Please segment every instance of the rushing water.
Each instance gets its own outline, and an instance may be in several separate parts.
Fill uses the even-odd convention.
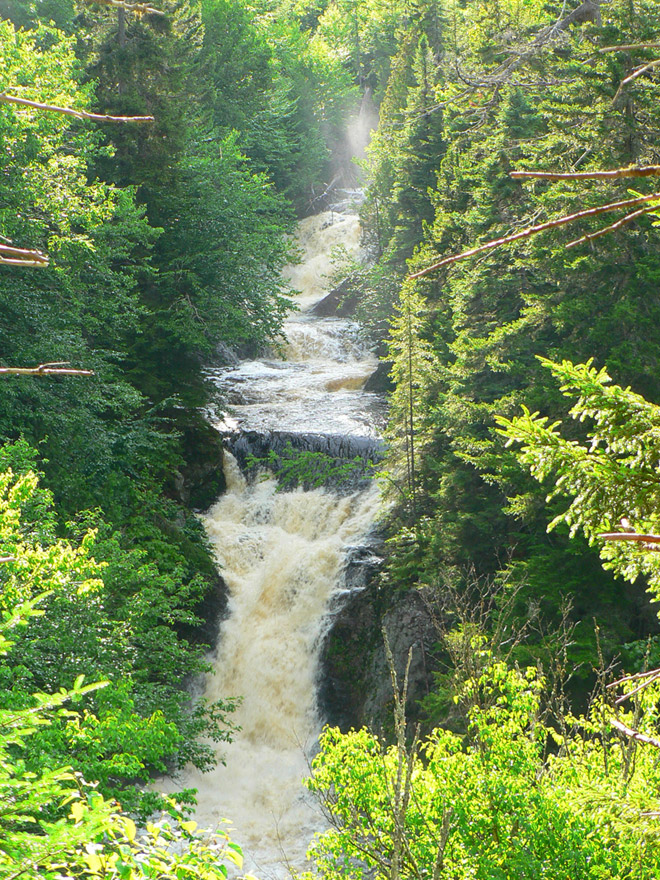
[[[189,771],[177,783],[198,789],[197,821],[204,827],[213,827],[226,816],[233,821],[232,838],[243,846],[247,869],[263,878],[288,876],[289,870],[305,868],[305,852],[314,832],[323,827],[323,820],[301,784],[322,723],[316,702],[318,654],[330,600],[341,589],[346,550],[362,541],[377,513],[378,495],[375,487],[344,497],[325,490],[278,492],[273,478],[247,483],[231,455],[226,458],[227,491],[203,519],[230,593],[228,615],[222,626],[215,660],[216,674],[206,682],[205,694],[210,700],[242,695],[243,701],[233,719],[242,727],[233,744],[222,748],[227,762],[208,775]],[[215,372],[214,379],[232,403],[232,417],[241,429],[376,437],[383,412],[382,400],[359,389],[377,364],[349,320],[313,318],[305,311],[325,294],[332,247],[340,243],[353,257],[359,253],[359,229],[357,217],[327,213],[301,222],[298,237],[304,253],[303,261],[289,271],[292,285],[300,291],[300,310],[284,327],[288,342],[283,356],[243,362],[234,368]]]

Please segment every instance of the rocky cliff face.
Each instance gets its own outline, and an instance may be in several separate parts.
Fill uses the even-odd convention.
[[[437,638],[436,629],[423,591],[411,590],[392,600],[377,587],[377,575],[382,559],[382,535],[374,533],[366,545],[358,548],[349,556],[345,572],[346,590],[337,600],[322,649],[319,674],[319,698],[322,711],[329,724],[345,730],[365,725],[386,730],[391,729],[392,686],[386,659],[382,630],[386,631],[399,681],[403,682],[409,652],[412,647],[407,708],[408,720],[415,721],[419,715],[418,703],[429,691],[432,672],[428,657]]]
[[[172,493],[175,498],[189,508],[197,510],[206,510],[224,491],[226,487],[223,467],[224,459],[224,449],[221,437],[215,429],[200,417],[177,426],[182,439],[183,464],[172,476]]]

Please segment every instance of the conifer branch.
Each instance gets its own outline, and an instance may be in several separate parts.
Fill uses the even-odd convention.
[[[83,110],[77,110],[33,101],[9,95],[5,93],[0,93],[0,102],[5,103],[10,103],[28,107],[39,110],[64,114],[80,119],[87,119],[99,122],[132,122],[137,123],[154,122],[154,116],[135,116],[131,117],[115,116],[91,113]]]
[[[0,375],[29,375],[33,376],[46,375],[64,375],[87,376],[94,375],[94,371],[81,369],[72,368],[67,366],[68,362],[53,362],[51,363],[44,363],[32,368],[16,367],[0,367]]]
[[[557,228],[587,217],[596,216],[603,213],[621,208],[632,207],[653,200],[660,200],[660,192],[652,194],[599,206],[561,217],[544,223],[529,227],[515,234],[490,241],[480,246],[450,257],[445,258],[423,269],[411,274],[408,278],[415,279],[424,276],[439,268],[518,240],[522,240],[549,229]]]
[[[660,176],[660,165],[648,165],[650,166],[621,168],[606,171],[574,172],[559,173],[538,171],[514,171],[510,173],[510,177],[517,180],[534,179],[540,179],[553,181],[572,180],[604,180],[628,178],[640,178],[654,176]]]

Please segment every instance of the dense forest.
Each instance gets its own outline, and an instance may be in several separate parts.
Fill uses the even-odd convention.
[[[205,416],[224,402],[206,378],[205,368],[277,346],[293,300],[282,270],[298,258],[292,236],[297,221],[328,207],[335,187],[361,179],[364,262],[343,266],[342,289],[354,295],[361,331],[391,370],[386,452],[382,466],[384,561],[369,589],[381,617],[407,593],[421,595],[436,628],[425,696],[407,694],[407,675],[391,658],[392,715],[382,730],[325,730],[306,785],[320,800],[330,827],[311,845],[312,875],[333,878],[654,878],[660,873],[658,838],[659,563],[660,305],[659,110],[660,10],[654,0],[455,0],[166,0],[153,6],[119,0],[0,0],[0,604],[0,878],[216,878],[242,866],[240,849],[223,830],[202,833],[191,818],[194,790],[165,797],[147,783],[190,763],[204,772],[218,760],[215,744],[233,747],[235,698],[190,701],[190,684],[204,671],[222,596],[221,581],[198,516],[224,489],[221,440]],[[366,96],[380,114],[359,171],[346,169],[346,128]]]

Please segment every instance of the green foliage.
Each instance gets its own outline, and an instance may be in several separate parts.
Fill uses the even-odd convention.
[[[322,452],[297,450],[289,442],[280,454],[271,449],[266,458],[249,455],[247,463],[249,469],[257,471],[265,467],[277,475],[277,491],[285,491],[299,486],[307,490],[327,487],[337,491],[354,490],[359,483],[373,475],[375,466],[373,461],[357,456],[349,460],[339,459]]]
[[[655,752],[632,741],[624,742],[609,726],[610,709],[597,704],[589,717],[566,719],[559,729],[549,724],[542,710],[543,679],[535,668],[509,668],[483,651],[480,674],[468,681],[459,697],[470,705],[468,734],[464,737],[437,728],[425,742],[387,747],[366,729],[342,735],[337,729],[326,729],[308,786],[319,795],[331,818],[332,829],[319,835],[310,853],[322,878],[359,878],[367,870],[379,878],[411,877],[464,878],[582,878],[649,878],[659,871],[655,823],[657,772]],[[646,732],[655,730],[655,693],[637,713]]]
[[[232,700],[192,705],[185,685],[208,668],[201,634],[202,614],[217,612],[221,585],[200,523],[175,497],[192,498],[195,487],[178,489],[190,450],[205,455],[189,437],[209,396],[199,364],[212,357],[218,343],[248,348],[277,339],[289,304],[280,270],[291,257],[288,236],[293,227],[292,198],[300,210],[326,168],[326,135],[338,128],[352,94],[349,79],[321,42],[302,32],[294,15],[276,19],[237,3],[166,4],[166,17],[130,15],[88,4],[76,11],[67,0],[36,4],[15,0],[2,6],[0,26],[0,89],[33,100],[120,115],[154,114],[155,124],[102,126],[5,104],[0,105],[0,234],[20,245],[45,250],[52,260],[48,269],[29,271],[0,266],[0,354],[3,364],[26,365],[63,360],[95,370],[93,378],[34,381],[4,377],[0,389],[0,459],[7,516],[3,538],[12,557],[14,543],[25,559],[8,564],[0,575],[6,609],[48,588],[45,613],[19,634],[16,650],[0,677],[0,693],[18,709],[26,708],[35,690],[56,691],[81,674],[111,682],[103,692],[88,695],[76,720],[58,716],[25,745],[24,761],[34,773],[71,761],[109,797],[119,797],[127,809],[146,812],[158,805],[158,797],[134,786],[188,761],[205,770],[216,761],[214,744],[230,740]],[[57,578],[56,564],[79,574]],[[25,578],[22,567],[34,565],[34,579]]]
[[[20,475],[5,469],[0,480],[0,556],[10,559],[0,567],[0,608],[5,614],[40,597],[44,612],[15,634],[15,650],[0,676],[0,695],[5,704],[17,709],[28,709],[33,691],[56,691],[78,676],[82,669],[88,678],[105,680],[108,688],[89,697],[75,718],[59,717],[26,744],[23,757],[27,768],[38,773],[55,764],[73,762],[86,778],[99,783],[104,796],[119,797],[126,809],[148,813],[162,802],[158,795],[138,792],[133,783],[146,783],[155,772],[165,773],[172,765],[183,766],[188,760],[204,770],[216,761],[212,747],[198,741],[202,736],[215,742],[230,741],[233,726],[226,716],[235,706],[231,700],[191,707],[183,685],[185,679],[208,669],[202,646],[191,644],[178,633],[180,626],[199,623],[193,612],[206,586],[199,577],[186,583],[175,552],[169,565],[147,560],[146,550],[124,549],[119,536],[97,521],[97,530],[77,528],[75,544],[56,538],[57,520],[53,511],[51,493],[39,487],[25,443],[1,450],[4,468],[12,461],[24,472]]]
[[[564,436],[561,424],[525,409],[523,415],[511,419],[499,418],[500,430],[509,444],[520,443],[519,459],[535,478],[549,488],[548,502],[557,497],[569,499],[549,525],[549,531],[561,523],[567,524],[572,537],[580,529],[590,543],[599,546],[604,566],[632,582],[643,576],[656,599],[660,597],[659,569],[655,554],[627,542],[604,542],[599,537],[602,532],[619,532],[622,518],[631,522],[638,533],[646,534],[658,532],[658,439],[660,435],[660,408],[627,388],[612,384],[605,369],[598,370],[591,363],[575,365],[567,361],[556,363],[543,359],[542,363],[559,383],[563,395],[577,400],[568,413],[573,420],[588,425],[586,435],[576,439]],[[513,512],[520,510],[522,499],[513,498],[511,506]]]
[[[384,86],[388,75],[390,59],[396,53],[398,31],[409,19],[409,12],[403,3],[376,0],[331,0],[317,20],[316,32],[345,64],[357,81],[377,89]]]
[[[430,419],[423,401],[430,395],[437,379],[438,363],[433,347],[424,337],[426,312],[426,304],[412,286],[404,286],[391,328],[388,346],[388,354],[392,364],[391,377],[396,387],[390,398],[390,425],[396,424],[397,429],[388,431],[390,475],[395,485],[407,500],[413,520],[418,513],[416,501],[419,459],[429,441]]]
[[[585,545],[570,549],[566,528],[547,534],[544,498],[494,431],[497,415],[512,416],[522,404],[556,419],[562,408],[561,396],[536,356],[584,360],[593,356],[651,400],[659,399],[658,373],[657,230],[647,217],[579,247],[567,248],[570,241],[595,230],[603,218],[591,218],[458,263],[401,286],[403,299],[413,294],[423,305],[425,321],[418,334],[434,365],[434,378],[408,396],[424,435],[415,463],[415,516],[411,520],[407,495],[392,515],[388,584],[437,585],[444,570],[492,575],[513,566],[524,589],[519,612],[526,619],[539,604],[558,619],[565,597],[571,595],[576,619],[599,619],[607,648],[643,637],[654,627],[636,587],[624,598],[612,577],[600,569],[596,554]],[[380,258],[379,271],[394,280],[450,255],[547,220],[630,195],[625,181],[589,184],[579,181],[515,181],[511,169],[581,170],[654,162],[660,124],[655,78],[639,85],[621,86],[629,71],[649,54],[595,53],[598,47],[649,40],[659,26],[655,4],[614,2],[601,9],[602,18],[557,25],[571,10],[563,4],[484,2],[436,3],[435,25],[428,16],[406,27],[393,62],[369,159],[370,184],[364,218]],[[402,438],[410,435],[410,411],[401,405],[409,378],[399,375],[388,432],[395,440],[388,470],[394,480],[400,470]],[[510,496],[520,496],[517,520],[504,513]],[[585,631],[578,652],[582,659],[596,646]],[[397,315],[393,333],[402,333]],[[393,301],[388,289],[380,301]]]
[[[208,833],[198,831],[195,822],[186,821],[174,801],[167,801],[167,815],[149,824],[139,834],[133,821],[115,802],[107,800],[76,771],[67,766],[49,765],[34,772],[24,758],[25,747],[34,739],[47,734],[54,719],[65,719],[74,726],[79,720],[77,714],[63,706],[80,701],[104,684],[84,685],[82,674],[69,690],[62,689],[55,694],[35,693],[29,706],[22,709],[7,705],[5,693],[0,701],[0,877],[52,878],[66,876],[102,877],[129,880],[152,877],[167,878],[226,878],[228,862],[241,866],[241,851],[224,832]],[[16,627],[29,627],[30,620],[40,613],[37,600],[21,604],[11,613],[4,613],[0,631],[0,654],[4,658],[12,644],[11,637]],[[77,576],[77,563],[61,545],[53,556],[56,574],[62,579]],[[24,571],[29,578],[35,563],[20,556],[25,562]]]

